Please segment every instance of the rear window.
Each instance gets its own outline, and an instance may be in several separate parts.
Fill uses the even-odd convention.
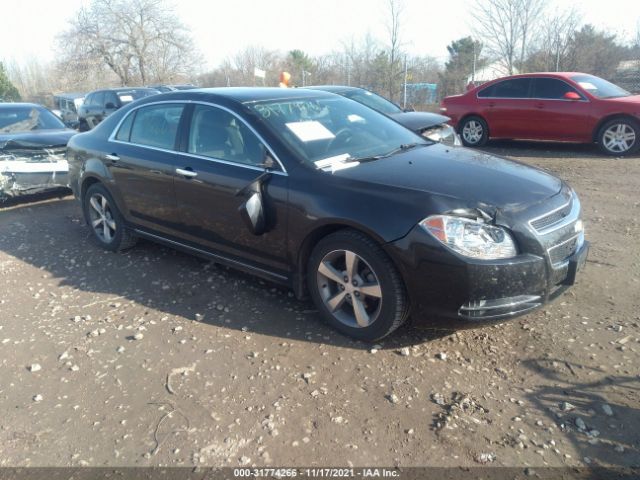
[[[151,96],[160,92],[152,89],[137,89],[135,90],[118,91],[117,94],[120,101],[123,105],[145,97]]]
[[[531,78],[520,78],[516,79],[505,80],[486,87],[478,92],[478,98],[529,98],[529,94],[531,82]]]

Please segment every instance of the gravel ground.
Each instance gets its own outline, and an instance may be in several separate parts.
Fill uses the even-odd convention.
[[[78,205],[70,197],[10,205],[0,213],[0,466],[126,466],[135,465],[394,466],[640,466],[640,194],[640,158],[614,159],[600,157],[593,147],[500,142],[487,149],[548,169],[570,182],[581,196],[592,255],[575,288],[536,313],[503,324],[456,332],[432,330],[409,324],[377,346],[351,341],[324,325],[310,303],[296,301],[290,292],[257,279],[148,242],[120,255],[101,251],[91,239]]]

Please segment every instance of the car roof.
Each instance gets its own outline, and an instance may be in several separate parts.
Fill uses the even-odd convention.
[[[209,99],[210,100],[224,98],[241,103],[249,103],[267,101],[307,99],[331,96],[331,94],[299,88],[259,87],[220,87],[216,88],[200,88],[163,93],[163,98],[168,99],[189,99],[195,96],[199,97],[203,100]]]
[[[509,79],[522,78],[548,77],[568,78],[577,75],[591,75],[586,73],[578,72],[531,72],[533,73],[528,73],[512,75],[498,78],[491,81],[492,82]]]
[[[87,95],[99,92],[119,92],[134,91],[134,90],[138,91],[142,90],[143,91],[158,91],[154,88],[148,87],[129,87],[126,86],[122,87],[107,88],[97,89],[88,93]]]
[[[55,98],[59,98],[73,100],[84,97],[86,93],[75,92],[71,92],[73,93],[63,93],[55,94],[54,96]]]
[[[357,91],[364,90],[363,88],[350,86],[340,85],[319,85],[315,86],[306,86],[301,88],[319,90],[336,93],[338,92]]]

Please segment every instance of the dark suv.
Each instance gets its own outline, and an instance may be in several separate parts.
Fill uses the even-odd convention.
[[[83,105],[78,109],[79,125],[79,131],[87,131],[92,129],[105,118],[112,113],[123,106],[135,100],[153,95],[159,94],[161,91],[151,88],[124,88],[98,90],[90,93],[86,96]]]

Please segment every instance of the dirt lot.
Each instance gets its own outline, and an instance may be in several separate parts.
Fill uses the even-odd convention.
[[[0,211],[0,466],[139,465],[188,465],[353,466],[390,465],[472,466],[480,464],[516,466],[640,466],[640,159],[602,159],[592,147],[504,143],[487,149],[548,169],[570,182],[581,196],[592,255],[576,286],[559,300],[534,314],[504,324],[454,333],[407,326],[376,347],[348,340],[324,325],[311,304],[295,300],[290,292],[234,271],[144,241],[124,255],[104,252],[92,242],[76,202],[69,197],[15,205]]]

